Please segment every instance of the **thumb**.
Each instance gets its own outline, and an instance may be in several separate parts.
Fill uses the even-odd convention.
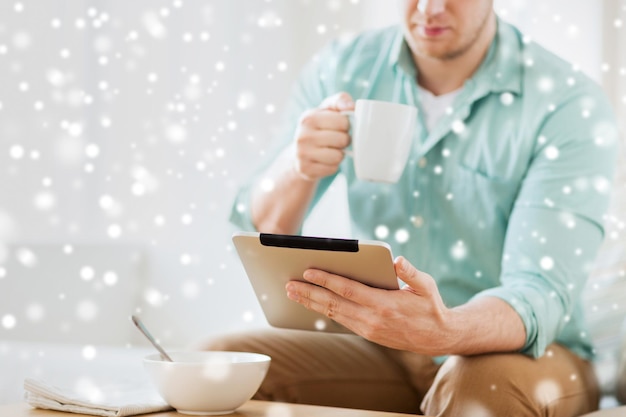
[[[323,101],[318,108],[339,111],[350,110],[354,110],[354,101],[348,93],[344,92],[340,92],[323,100]]]
[[[396,275],[415,292],[423,295],[430,294],[437,291],[436,284],[430,275],[420,271],[416,268],[405,258],[399,255],[394,261]]]

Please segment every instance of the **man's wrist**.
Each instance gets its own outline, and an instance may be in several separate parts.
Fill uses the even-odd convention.
[[[441,328],[440,342],[441,342],[439,347],[441,351],[440,355],[450,355],[461,354],[461,347],[466,341],[466,324],[462,314],[455,308],[448,308],[445,313],[443,324]]]
[[[300,179],[307,182],[313,183],[317,182],[317,179],[311,177],[303,173],[300,169],[297,159],[293,159],[291,165],[291,171]]]
[[[467,303],[454,307],[446,311],[445,325],[442,330],[442,346],[451,355],[469,355],[496,352],[507,352],[518,351],[523,348],[526,337],[525,329],[520,317],[509,304],[498,298],[492,297],[484,297],[471,300]]]

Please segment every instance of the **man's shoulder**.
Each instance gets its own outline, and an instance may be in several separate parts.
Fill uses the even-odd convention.
[[[554,52],[537,42],[523,39],[522,42],[522,56],[525,78],[525,88],[536,90],[540,93],[556,93],[560,92],[566,95],[578,95],[582,93],[603,96],[603,90],[599,84],[574,64],[566,60]]]
[[[522,81],[521,85],[522,89],[521,94],[529,105],[525,106],[525,114],[529,121],[534,120],[543,128],[549,118],[559,124],[559,130],[584,132],[590,127],[603,126],[606,135],[614,135],[614,126],[615,122],[614,113],[607,94],[599,83],[575,65],[537,42],[524,38],[518,31],[519,37]],[[589,136],[572,134],[563,136],[573,140],[578,137],[582,140],[589,140]]]

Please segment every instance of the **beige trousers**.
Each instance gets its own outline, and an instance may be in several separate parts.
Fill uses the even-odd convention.
[[[254,398],[262,400],[401,412],[431,416],[468,417],[572,417],[596,410],[599,402],[599,389],[591,364],[558,344],[551,345],[543,357],[536,360],[520,354],[490,354],[467,357],[451,356],[439,367],[427,356],[385,348],[357,336],[270,329],[225,336],[211,341],[204,348],[208,350],[250,351],[268,354],[272,359],[267,377]]]

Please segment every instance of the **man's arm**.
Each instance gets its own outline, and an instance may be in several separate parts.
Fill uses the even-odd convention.
[[[328,98],[334,93],[341,90],[342,86],[336,82],[334,66],[329,64],[336,61],[338,42],[333,42],[324,48],[304,67],[294,85],[284,112],[283,122],[273,143],[273,148],[247,182],[239,189],[232,206],[229,221],[240,229],[279,233],[297,233],[308,213],[332,182],[336,168],[314,178],[315,172],[304,175],[294,175],[294,167],[297,174],[304,174],[306,168],[298,159],[298,148],[306,149],[299,145],[302,139],[311,138],[316,135],[302,135],[307,132],[306,127],[320,118],[323,111],[329,112],[337,125],[347,124],[347,118],[334,111],[327,109],[334,106],[339,109],[345,109],[337,102],[338,97]],[[337,130],[337,128],[308,126],[310,131],[319,130]],[[349,140],[345,134],[344,141]],[[339,158],[344,157],[341,152]]]
[[[492,297],[485,297],[471,300],[467,303],[451,309],[451,318],[450,322],[452,327],[453,345],[448,349],[450,354],[463,355],[468,355],[495,352],[508,352],[521,350],[524,346],[526,338],[526,331],[523,323],[519,315],[509,304],[498,298]]]
[[[408,285],[400,290],[391,291],[373,288],[350,279],[317,270],[308,270],[303,276],[308,283],[292,281],[287,284],[288,297],[310,309],[324,314],[360,335],[376,343],[396,349],[406,350],[433,356],[456,354],[465,355],[493,352],[515,351],[522,348],[526,338],[524,325],[519,316],[507,303],[499,299],[489,297],[473,300],[461,306],[450,309],[444,305],[433,278],[427,274],[418,270],[401,256],[395,260],[396,275]]]
[[[305,178],[296,171],[294,165],[294,150],[290,147],[281,153],[277,159],[270,167],[261,180],[256,183],[252,195],[252,205],[251,212],[253,224],[258,231],[267,233],[290,234],[295,234],[301,226],[316,189],[318,181]]]
[[[300,117],[293,145],[286,148],[256,184],[252,193],[252,221],[257,230],[268,233],[295,234],[300,228],[321,179],[336,174],[344,157],[343,149],[348,145],[350,140],[348,135],[349,123],[347,117],[341,114],[340,111],[353,109],[354,105],[351,97],[346,93],[340,93],[325,99],[318,108],[307,111]]]

